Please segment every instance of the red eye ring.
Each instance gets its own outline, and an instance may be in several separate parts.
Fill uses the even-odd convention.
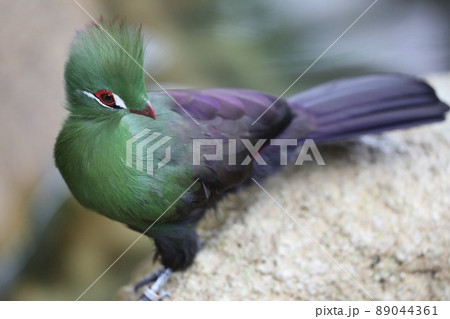
[[[112,107],[116,106],[116,102],[113,93],[107,90],[100,90],[94,93],[94,95],[99,99],[101,103],[106,104],[104,105]]]

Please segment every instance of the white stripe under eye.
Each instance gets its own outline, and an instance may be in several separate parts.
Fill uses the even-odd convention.
[[[117,95],[113,93],[116,103],[116,105],[124,109],[128,109],[127,108],[124,101]]]

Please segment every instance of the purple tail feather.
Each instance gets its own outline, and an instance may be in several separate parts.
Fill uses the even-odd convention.
[[[296,139],[300,146],[305,139],[312,139],[317,143],[353,138],[361,135],[411,127],[444,120],[446,113],[450,108],[439,100],[434,91],[428,84],[421,80],[410,76],[395,74],[379,74],[339,80],[327,83],[292,96],[287,99],[295,115],[290,124],[277,138],[282,139]],[[267,165],[255,165],[253,176],[259,178],[263,178],[280,169],[280,150],[278,146],[268,145],[261,154]],[[291,163],[297,147],[288,147],[288,157]]]
[[[310,138],[318,142],[349,138],[370,133],[379,133],[385,131],[415,126],[444,120],[449,107],[440,101],[431,87],[422,80],[410,76],[395,74],[380,74],[339,80],[328,83],[300,93],[288,98],[291,107],[298,112],[300,121],[313,121],[309,125],[311,130],[304,138]],[[292,136],[296,129],[295,119],[291,124],[286,133]],[[295,137],[300,139],[300,134]]]

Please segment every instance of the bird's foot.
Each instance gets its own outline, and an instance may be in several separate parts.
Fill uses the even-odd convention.
[[[141,287],[145,285],[149,285],[146,289],[143,294],[139,299],[139,301],[158,301],[162,300],[166,297],[170,297],[171,296],[170,292],[161,289],[169,279],[172,274],[172,270],[169,268],[163,268],[154,273],[138,282],[135,286],[135,291],[138,291]],[[153,283],[150,287],[151,282]]]

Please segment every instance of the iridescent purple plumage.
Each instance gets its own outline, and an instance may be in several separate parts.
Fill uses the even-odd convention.
[[[174,270],[187,268],[192,262],[197,250],[197,239],[193,227],[207,208],[213,205],[225,194],[236,189],[254,177],[259,180],[280,169],[280,146],[268,144],[270,139],[295,139],[298,147],[307,139],[312,139],[316,142],[324,142],[355,137],[363,134],[380,132],[443,120],[449,107],[440,101],[431,87],[423,81],[409,76],[393,74],[381,74],[340,80],[328,83],[300,93],[285,99],[250,90],[234,89],[172,90],[168,92],[177,103],[173,102],[170,107],[192,125],[192,132],[198,132],[199,138],[216,138],[222,140],[226,151],[230,139],[249,139],[254,146],[258,139],[266,139],[265,144],[257,156],[261,156],[267,165],[259,165],[255,159],[248,165],[241,164],[244,159],[251,155],[248,149],[241,143],[237,142],[236,154],[236,164],[230,164],[227,157],[222,160],[206,160],[199,166],[193,167],[194,174],[203,186],[197,192],[186,195],[176,217],[168,223],[172,228],[171,233],[163,227],[155,226],[151,234],[155,241],[164,265]],[[174,237],[180,227],[190,230],[183,238]],[[288,157],[294,155],[296,146],[288,146]],[[152,96],[167,94],[151,92]],[[187,114],[195,119],[199,127]]]

